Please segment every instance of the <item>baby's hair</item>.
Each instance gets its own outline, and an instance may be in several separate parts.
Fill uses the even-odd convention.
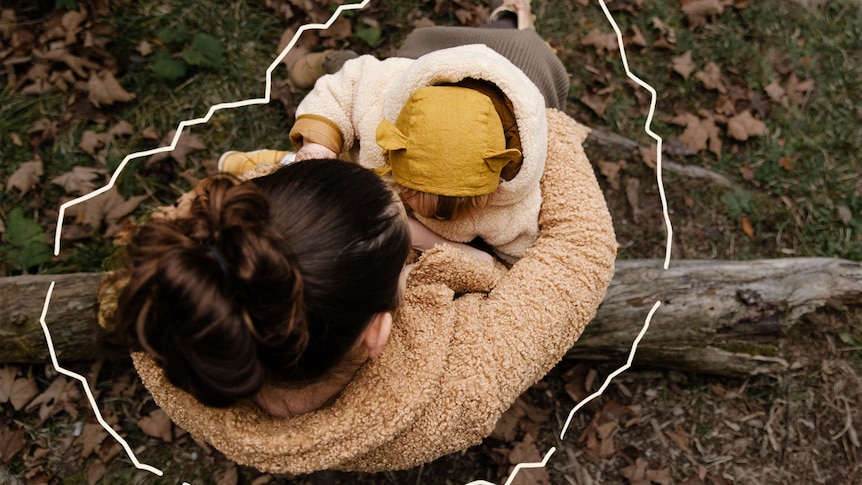
[[[477,196],[449,196],[433,194],[408,188],[394,184],[402,200],[410,206],[414,213],[424,217],[442,220],[455,220],[466,216],[475,210],[481,209],[487,206],[491,194],[485,194]]]
[[[126,251],[128,282],[119,296],[117,327],[112,333],[135,350],[147,351],[162,368],[169,380],[208,406],[227,406],[256,394],[267,380],[301,386],[324,377],[342,361],[376,313],[396,310],[399,275],[410,248],[406,221],[391,192],[375,173],[353,164],[336,160],[315,160],[292,164],[266,176],[242,183],[224,174],[203,180],[188,215],[172,220],[154,220],[138,227]]]

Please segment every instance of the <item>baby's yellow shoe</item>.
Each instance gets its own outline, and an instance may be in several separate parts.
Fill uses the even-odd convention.
[[[218,171],[224,173],[229,173],[235,175],[241,175],[251,170],[260,165],[277,164],[283,164],[286,158],[294,152],[263,149],[249,152],[229,151],[224,153],[220,158],[218,164]]]

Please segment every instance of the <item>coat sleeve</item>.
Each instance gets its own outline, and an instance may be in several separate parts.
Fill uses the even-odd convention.
[[[360,139],[359,128],[369,117],[382,110],[383,94],[392,80],[413,61],[408,59],[396,58],[380,60],[370,55],[364,55],[346,62],[338,72],[321,77],[296,109],[297,122],[290,134],[290,140],[298,147],[306,140],[323,144],[333,149],[332,134],[340,135],[341,139],[336,153],[350,150],[356,141]]]
[[[543,200],[539,221],[541,230],[537,241],[488,292],[454,293],[457,297],[446,305],[454,326],[445,375],[438,394],[410,428],[359,460],[364,463],[381,463],[399,456],[401,467],[412,466],[478,443],[493,430],[498,419],[521,394],[553,368],[576,341],[597,310],[612,277],[617,246],[609,212],[590,163],[581,146],[585,128],[561,112],[549,110],[548,162],[542,181]],[[458,276],[441,277],[437,279],[450,288]],[[461,268],[451,264],[437,270],[459,273]]]
[[[463,315],[466,321],[485,322],[466,326],[483,326],[492,339],[476,334],[477,351],[482,357],[474,364],[497,371],[489,371],[486,392],[499,396],[504,410],[525,390],[556,365],[578,338],[595,315],[613,275],[617,245],[609,210],[581,142],[586,128],[559,111],[548,109],[548,158],[541,184],[542,202],[539,217],[539,237],[485,299],[464,299]]]

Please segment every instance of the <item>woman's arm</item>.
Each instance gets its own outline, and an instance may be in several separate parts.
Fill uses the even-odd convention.
[[[494,257],[488,253],[468,245],[447,240],[433,232],[417,220],[412,217],[408,217],[410,235],[413,248],[423,252],[437,245],[449,245],[456,248],[489,264],[494,265]]]

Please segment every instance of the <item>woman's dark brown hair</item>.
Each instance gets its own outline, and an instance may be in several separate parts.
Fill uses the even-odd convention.
[[[209,406],[225,406],[255,394],[266,380],[300,384],[316,381],[336,366],[346,356],[375,313],[396,310],[398,278],[410,247],[406,221],[389,188],[372,172],[354,164],[335,160],[312,160],[289,165],[269,175],[240,184],[231,177],[217,176],[204,180],[187,216],[169,221],[154,221],[140,225],[127,249],[129,282],[120,295],[115,335],[135,349],[148,352],[164,370],[168,380]]]

